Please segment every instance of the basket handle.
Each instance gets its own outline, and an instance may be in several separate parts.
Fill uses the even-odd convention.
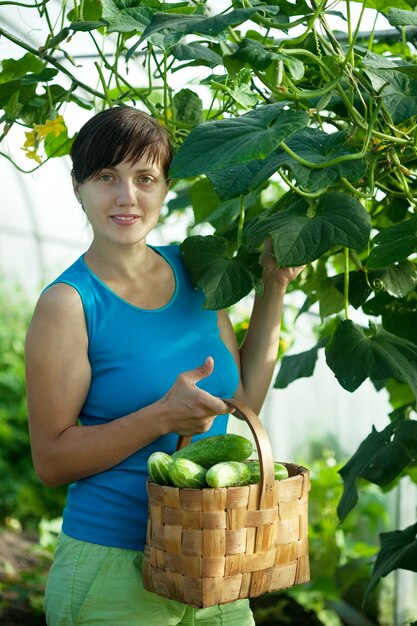
[[[260,496],[258,506],[259,509],[271,508],[273,505],[274,465],[272,450],[268,436],[260,419],[248,406],[241,402],[234,399],[222,399],[226,404],[235,409],[233,415],[247,422],[254,437],[259,459],[260,467]],[[190,444],[191,440],[191,436],[181,436],[180,434],[177,445],[178,450]]]

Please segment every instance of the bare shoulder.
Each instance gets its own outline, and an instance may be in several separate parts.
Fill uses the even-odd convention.
[[[41,313],[51,315],[62,314],[71,316],[76,315],[83,314],[83,309],[81,299],[77,290],[69,284],[63,283],[55,283],[45,291],[41,295],[36,306],[35,313]]]
[[[33,316],[28,329],[26,343],[30,345],[38,340],[45,342],[46,337],[50,346],[58,341],[61,345],[72,339],[82,343],[87,342],[86,322],[81,298],[76,289],[65,283],[56,283],[42,293],[36,305]]]
[[[78,292],[69,285],[59,283],[51,286],[39,298],[26,336],[25,355],[25,366],[28,412],[34,458],[39,454],[46,442],[52,442],[67,428],[75,425],[88,392],[91,379],[91,369],[88,357],[88,338],[82,302]]]
[[[56,283],[42,293],[36,305],[31,324],[43,322],[43,320],[51,322],[54,321],[59,325],[68,323],[69,321],[76,322],[77,320],[82,324],[85,320],[82,302],[79,294],[75,288],[65,283]]]

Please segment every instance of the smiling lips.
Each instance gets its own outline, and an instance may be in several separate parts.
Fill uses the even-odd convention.
[[[119,225],[126,226],[128,226],[134,224],[141,217],[138,215],[123,214],[119,214],[117,215],[111,215],[110,217],[112,221]]]

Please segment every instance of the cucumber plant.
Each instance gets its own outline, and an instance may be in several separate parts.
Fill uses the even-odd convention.
[[[358,501],[357,479],[365,479],[387,490],[406,474],[416,481],[417,430],[416,409],[417,385],[417,273],[415,257],[417,250],[417,84],[416,53],[411,41],[417,21],[416,0],[348,0],[343,4],[326,0],[232,0],[218,5],[203,0],[164,2],[157,0],[83,0],[27,3],[10,0],[0,10],[18,9],[28,23],[37,18],[44,40],[40,47],[8,28],[6,19],[0,29],[0,37],[15,46],[16,56],[3,59],[0,75],[1,155],[16,162],[3,141],[8,133],[22,133],[23,148],[34,166],[20,169],[31,172],[48,159],[68,154],[72,139],[65,124],[66,105],[94,109],[126,104],[142,107],[164,124],[172,136],[175,154],[170,174],[175,195],[169,210],[193,209],[195,219],[181,248],[194,284],[204,291],[206,308],[219,309],[233,305],[252,291],[262,293],[260,257],[263,242],[270,237],[278,266],[309,266],[292,288],[305,296],[299,315],[317,309],[321,320],[316,343],[308,351],[283,358],[274,386],[282,389],[298,378],[312,376],[319,351],[324,349],[327,363],[342,387],[353,393],[368,378],[378,389],[387,388],[393,409],[382,432],[373,429],[341,472],[345,487],[338,510],[342,522]],[[370,587],[395,568],[417,571],[417,522],[406,529],[384,534]],[[83,69],[71,55],[76,39],[91,43],[97,81],[85,81]],[[387,17],[393,33],[378,33],[374,27],[362,36],[368,8]],[[189,67],[199,70],[191,85],[177,87],[179,71]],[[328,22],[332,12],[345,20],[345,36],[332,32]],[[139,81],[133,77],[136,64],[143,64],[147,80]],[[210,224],[212,233],[202,237],[195,225]],[[202,88],[210,96],[205,106],[200,95]]]

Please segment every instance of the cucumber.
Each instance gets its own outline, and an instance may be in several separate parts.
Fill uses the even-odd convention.
[[[260,465],[259,461],[253,460],[255,461],[246,461],[246,463],[250,469],[251,475],[251,483],[260,483]],[[274,462],[274,476],[275,480],[282,480],[288,478],[288,471],[286,467],[282,464],[278,462]]]
[[[227,461],[215,464],[207,470],[206,481],[208,485],[214,488],[241,486],[248,484],[251,479],[251,472],[248,464],[237,461]]]
[[[172,460],[171,456],[161,451],[157,451],[150,455],[147,462],[147,468],[150,478],[156,483],[162,485],[171,485],[173,484],[169,474],[169,471],[172,464]]]
[[[242,436],[234,434],[226,434],[224,435],[217,435],[201,439],[177,451],[171,455],[172,459],[186,458],[208,469],[217,463],[225,461],[241,461],[248,458],[253,451],[253,445],[248,439]]]
[[[204,487],[206,483],[205,479],[207,470],[200,465],[188,459],[183,458],[173,459],[170,468],[170,479],[175,486],[181,488],[194,488],[198,489]]]

